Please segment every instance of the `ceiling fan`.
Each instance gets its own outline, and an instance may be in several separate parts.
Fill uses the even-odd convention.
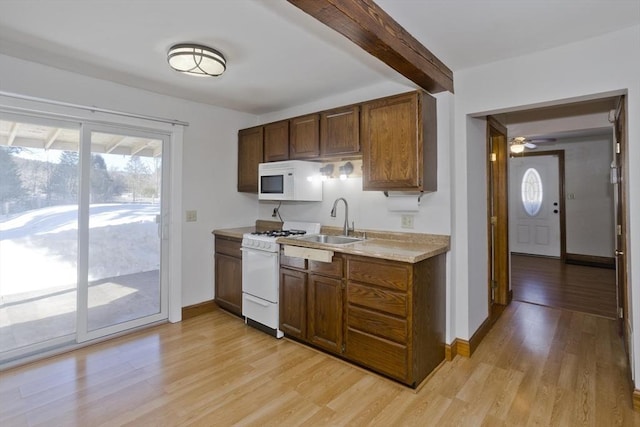
[[[531,149],[535,149],[537,147],[536,143],[556,142],[556,138],[535,138],[519,137],[515,137],[510,140],[510,151],[513,153],[522,153],[525,148]]]

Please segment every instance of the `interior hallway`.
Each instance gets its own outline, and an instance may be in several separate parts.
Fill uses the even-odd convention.
[[[532,303],[551,307],[562,308],[602,316],[612,319],[616,319],[616,270],[612,269],[566,264],[558,259],[511,254],[511,283],[514,300]]]
[[[277,340],[245,325],[240,319],[218,310],[175,324],[167,324],[0,373],[0,424],[14,426],[33,425],[98,426],[181,425],[309,425],[445,426],[450,425],[479,426],[549,425],[640,426],[640,414],[632,410],[630,381],[622,344],[615,331],[615,321],[601,317],[513,301],[470,359],[459,357],[445,363],[418,392],[287,339]]]

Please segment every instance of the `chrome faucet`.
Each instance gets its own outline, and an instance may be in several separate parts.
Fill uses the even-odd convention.
[[[348,236],[349,231],[354,231],[354,224],[352,221],[352,225],[350,229],[348,219],[348,204],[346,199],[341,197],[337,199],[334,202],[330,215],[335,218],[336,216],[336,210],[337,204],[341,199],[344,203],[345,207],[345,217],[343,229],[343,234],[344,236]]]

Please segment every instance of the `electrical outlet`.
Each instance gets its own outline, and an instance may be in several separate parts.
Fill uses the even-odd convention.
[[[407,229],[413,229],[413,221],[414,217],[411,215],[402,215],[401,218],[401,227]]]
[[[195,210],[187,210],[186,213],[186,222],[196,222],[197,220],[197,211]]]

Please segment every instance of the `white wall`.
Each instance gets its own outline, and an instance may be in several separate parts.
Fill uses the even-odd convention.
[[[599,37],[528,55],[455,72],[454,77],[456,94],[455,107],[455,140],[451,155],[454,159],[453,181],[454,209],[452,262],[455,273],[455,286],[459,295],[469,291],[469,300],[460,298],[455,325],[456,336],[466,339],[480,326],[487,310],[486,298],[471,298],[477,277],[486,275],[486,258],[482,255],[486,248],[486,223],[474,223],[472,217],[477,214],[476,197],[485,191],[485,156],[475,157],[476,134],[469,129],[475,126],[468,116],[478,116],[562,103],[624,92],[628,92],[628,159],[640,159],[640,25]],[[634,348],[640,348],[640,236],[640,168],[631,160],[626,181],[628,198],[628,254],[630,298],[632,306],[632,322],[636,327],[632,333]],[[468,261],[479,254],[485,259],[481,266]],[[640,357],[634,354],[633,361],[636,372],[640,367]],[[462,308],[468,301],[469,311]],[[554,64],[547,67],[539,64]]]
[[[213,244],[212,229],[253,224],[257,214],[256,203],[251,197],[235,192],[237,153],[237,129],[255,125],[256,116],[157,94],[6,56],[0,55],[0,91],[141,114],[181,120],[191,123],[184,130],[182,185],[182,192],[173,197],[181,197],[184,209],[194,209],[198,211],[198,221],[194,223],[183,223],[182,236],[182,305],[186,306],[211,299],[213,295],[213,271],[212,260]],[[184,219],[184,212],[176,213]]]

